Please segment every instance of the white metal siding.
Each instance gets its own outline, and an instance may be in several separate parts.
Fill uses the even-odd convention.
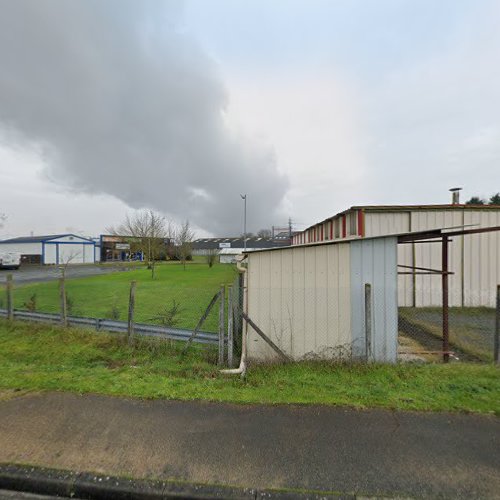
[[[366,211],[364,216],[365,218],[365,237],[375,236],[379,236],[410,232],[410,212],[374,212]]]
[[[351,281],[352,329],[353,345],[358,356],[366,356],[365,341],[365,284],[371,284],[372,294],[372,314],[371,359],[375,361],[386,362],[395,362],[397,357],[398,319],[397,286],[397,237],[391,237],[377,239],[359,240],[351,242]]]
[[[69,236],[65,236],[55,239],[53,239],[47,240],[53,243],[57,242],[60,243],[91,243],[90,241],[85,238],[79,237],[80,236],[67,235]]]
[[[84,262],[87,263],[93,263],[95,262],[94,249],[94,245],[85,244],[87,245],[83,245]]]
[[[42,243],[0,243],[0,249],[4,251],[11,252],[15,252],[24,255],[42,255]]]
[[[321,245],[313,247],[297,247],[280,250],[250,254],[247,276],[247,287],[248,313],[251,319],[283,350],[294,359],[300,359],[310,355],[320,357],[331,357],[339,346],[351,345],[350,272],[350,251],[348,242],[334,245]],[[250,359],[266,360],[276,356],[272,349],[249,327],[248,346],[248,355]]]
[[[57,262],[57,256],[56,245],[49,244],[45,244],[44,247],[44,258],[42,262],[44,264],[56,264]]]
[[[496,287],[500,282],[500,231],[495,232],[473,235],[463,237],[463,260],[464,306],[482,306],[495,307],[495,299]],[[478,211],[466,211],[464,220],[464,224],[474,224],[478,227],[500,226],[500,211]]]
[[[443,228],[455,228],[460,229],[463,224],[463,211],[451,210],[433,211],[412,211],[412,231],[420,231]],[[429,306],[440,306],[442,302],[442,284],[440,275],[416,275],[415,280],[416,288],[415,293],[416,307]],[[449,243],[449,270],[455,272],[449,278],[449,300],[450,306],[460,306],[462,291],[461,254],[461,237],[452,237],[453,241]],[[415,265],[438,270],[442,269],[442,244],[438,243],[425,243],[415,244]]]
[[[449,276],[449,306],[481,306],[494,307],[496,284],[500,283],[500,231],[491,233],[463,236],[454,236],[449,244],[449,270],[455,273]],[[443,210],[412,212],[411,231],[421,231],[431,229],[458,227],[472,228],[500,226],[500,210]],[[418,275],[414,277],[415,291],[413,292],[413,278],[399,276],[399,304],[403,306],[437,307],[442,305],[442,288],[440,275]],[[400,245],[398,252],[398,264],[412,265],[411,253],[407,248],[413,248],[414,256],[414,265],[440,270],[442,265],[441,243],[421,243],[412,245]]]

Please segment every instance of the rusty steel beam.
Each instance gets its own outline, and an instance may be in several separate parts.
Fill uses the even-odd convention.
[[[442,274],[442,270],[438,270],[430,268],[422,267],[415,266],[403,265],[398,264],[397,267],[405,268],[410,269],[425,271],[429,271],[431,273]],[[448,273],[451,274],[451,273],[452,272]]]
[[[443,360],[446,364],[449,360],[449,300],[448,277],[448,248],[449,240],[447,235],[443,235],[442,242],[442,312],[443,316],[442,321],[442,327],[443,335],[442,340]]]
[[[433,272],[415,271],[414,272],[410,271],[407,272],[401,271],[396,273],[399,275],[426,275],[439,276],[443,274],[445,274],[452,275],[456,273],[449,271],[451,272],[444,273],[441,271],[437,272]]]
[[[431,230],[415,233],[411,233],[398,236],[398,243],[402,243],[415,242],[423,240],[433,240],[447,236],[447,237],[454,236],[460,236],[492,232],[496,231],[500,231],[500,226],[493,226],[491,227],[463,230],[456,231],[452,231],[444,233],[442,229]]]

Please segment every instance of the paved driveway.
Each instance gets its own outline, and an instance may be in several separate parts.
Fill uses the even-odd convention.
[[[26,396],[0,403],[0,463],[16,463],[124,476],[190,481],[206,484],[236,485],[253,488],[278,488],[356,493],[362,496],[380,496],[448,498],[500,498],[500,418],[482,416],[386,411],[382,410],[358,411],[342,408],[311,406],[250,406],[194,402],[132,400],[113,397],[52,393]]]
[[[6,277],[9,273],[13,274],[15,283],[23,284],[55,280],[59,278],[61,272],[58,266],[26,266],[22,267],[18,270],[0,270],[0,283],[6,282]],[[105,265],[78,265],[68,266],[66,272],[67,278],[75,278],[106,274],[114,272],[123,272],[119,266]]]

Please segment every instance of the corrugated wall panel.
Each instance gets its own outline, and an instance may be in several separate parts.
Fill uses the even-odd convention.
[[[455,227],[460,228],[464,223],[464,212],[455,210],[437,210],[433,211],[412,211],[411,231],[420,231],[434,229]],[[449,300],[450,306],[460,306],[462,299],[462,237],[454,237],[449,244],[449,269],[455,273],[449,277]],[[440,306],[442,302],[442,288],[440,275],[417,275],[415,279],[416,287],[416,307],[433,306]],[[442,250],[441,243],[415,244],[415,265],[440,270],[442,266]]]
[[[11,252],[18,253],[24,255],[42,255],[42,243],[0,243],[0,251]]]
[[[375,212],[365,211],[365,237],[376,236],[380,236],[400,233],[404,233],[410,231],[409,214],[411,212]]]
[[[284,351],[295,359],[307,357],[333,357],[339,345],[350,343],[351,322],[350,297],[350,250],[349,243],[332,245],[321,245],[313,247],[301,247],[251,254],[249,256],[247,283],[248,313],[254,322]],[[262,360],[274,358],[275,354],[259,336],[249,328],[248,343],[248,358]]]
[[[44,264],[57,264],[57,254],[56,245],[54,244],[45,244],[45,247]]]
[[[482,306],[495,307],[495,297],[496,285],[500,283],[500,232],[464,236],[464,306]],[[466,211],[465,216],[465,224],[472,224],[476,227],[483,227],[500,226],[500,208],[499,211]]]
[[[397,292],[397,238],[389,238],[356,241],[351,243],[351,293],[352,315],[352,333],[358,356],[366,356],[365,341],[365,326],[364,317],[365,305],[364,290],[366,282],[372,285],[372,359],[381,362],[395,362],[397,358],[397,342],[398,330],[397,319],[398,315]]]
[[[408,273],[407,275],[398,275],[398,304],[401,306],[414,306],[414,277]],[[398,259],[398,264],[409,266],[415,265],[414,262],[414,251],[415,244],[402,244],[397,247]],[[411,269],[405,268],[398,269],[403,272],[411,272]]]

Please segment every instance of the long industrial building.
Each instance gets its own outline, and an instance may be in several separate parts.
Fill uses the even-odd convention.
[[[31,236],[21,237],[0,241],[0,250],[11,252],[19,253],[21,257],[21,264],[43,264],[41,265],[54,264],[58,265],[68,263],[75,264],[94,263],[99,260],[99,253],[97,244],[94,240],[71,234],[59,234],[57,235]]]
[[[402,205],[354,206],[322,221],[295,235],[292,240],[292,245],[298,245],[337,240],[357,239],[445,228],[463,228],[468,229],[500,226],[500,206],[490,205],[474,205],[450,204],[448,205]],[[454,273],[450,277],[450,306],[481,306],[494,307],[496,287],[500,282],[500,231],[487,233],[454,237],[450,244],[449,253],[450,270]],[[398,276],[398,302],[400,306],[440,306],[442,301],[441,284],[438,276],[411,273]],[[404,266],[441,269],[441,250],[437,244],[413,242],[405,245],[398,245],[398,264],[401,270]]]

